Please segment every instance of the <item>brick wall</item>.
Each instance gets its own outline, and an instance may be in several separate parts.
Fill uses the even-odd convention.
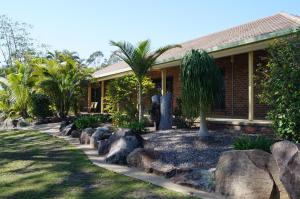
[[[209,116],[214,117],[243,118],[246,119],[248,116],[248,53],[242,53],[244,54],[234,55],[232,60],[231,56],[216,59],[216,64],[224,71],[225,87],[225,109],[221,110],[216,110]],[[179,66],[175,67],[167,68],[167,77],[173,77],[173,99],[175,99],[181,95],[180,73]],[[255,119],[264,119],[268,108],[267,106],[259,103],[257,96],[254,100],[254,113]],[[266,57],[266,51],[255,51],[254,54],[254,70],[255,72],[259,63],[265,65],[267,62],[260,58]],[[161,71],[152,71],[150,75],[152,79],[157,79],[161,78]],[[259,91],[255,87],[254,92],[255,97]],[[173,100],[173,107],[177,106],[176,105],[176,100]]]

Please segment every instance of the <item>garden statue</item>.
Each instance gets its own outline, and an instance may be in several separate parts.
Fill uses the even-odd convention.
[[[158,130],[159,129],[160,117],[161,116],[160,109],[160,95],[155,95],[151,97],[152,104],[151,111],[151,120],[154,122],[155,130]]]
[[[171,129],[172,127],[172,96],[171,92],[167,92],[166,95],[160,97],[161,105],[160,103],[161,114],[159,128],[160,130],[164,130]]]

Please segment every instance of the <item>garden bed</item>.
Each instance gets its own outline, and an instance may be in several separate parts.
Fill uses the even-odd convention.
[[[207,142],[201,141],[198,135],[196,130],[191,131],[185,130],[167,130],[165,131],[159,131],[143,135],[146,142],[145,148],[150,148],[160,152],[161,154],[161,163],[175,166],[177,168],[184,169],[199,168],[204,169],[208,169],[215,168],[217,164],[219,158],[222,152],[232,149],[232,145],[234,138],[238,136],[237,134],[228,133],[220,131],[211,132],[214,137],[214,141]]]

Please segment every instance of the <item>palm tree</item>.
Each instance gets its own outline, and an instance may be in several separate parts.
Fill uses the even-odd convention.
[[[110,44],[119,48],[119,49],[116,54],[122,60],[128,64],[131,68],[137,79],[138,87],[138,102],[139,118],[140,123],[141,121],[143,116],[142,99],[142,81],[147,74],[151,68],[156,62],[158,58],[159,57],[164,53],[172,48],[181,47],[180,45],[168,45],[151,52],[150,47],[150,40],[145,40],[140,42],[135,46],[128,42],[120,42],[110,41]]]
[[[89,73],[86,69],[70,56],[62,54],[61,53],[58,61],[55,57],[47,59],[43,69],[44,79],[40,83],[42,90],[51,98],[54,103],[60,117],[64,119],[68,114],[71,107],[78,108],[78,102],[82,93],[82,89],[83,85],[89,77]],[[78,110],[74,110],[75,112]]]
[[[219,68],[215,63],[213,58],[206,52],[201,50],[190,50],[184,57],[182,61],[181,69],[182,91],[182,103],[184,112],[187,116],[196,117],[200,116],[200,127],[199,134],[201,137],[205,137],[209,136],[207,127],[206,122],[206,116],[212,109],[218,100],[219,99],[220,81],[221,74]]]
[[[33,90],[39,79],[39,75],[40,75],[38,66],[33,63],[37,60],[33,59],[30,63],[22,63],[18,61],[16,61],[14,66],[16,69],[16,71],[9,74],[8,74],[6,80],[5,78],[1,78],[0,82],[5,85],[5,89],[7,94],[8,97],[9,95],[9,100],[6,102],[10,102],[11,109],[9,110],[16,112],[23,117],[28,117],[28,111],[30,104],[31,100],[30,96]]]

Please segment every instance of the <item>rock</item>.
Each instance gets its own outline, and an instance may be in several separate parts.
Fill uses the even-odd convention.
[[[98,155],[104,155],[108,153],[109,151],[110,144],[109,146],[108,141],[108,139],[103,139],[105,140],[99,140],[98,143]]]
[[[154,174],[164,176],[168,178],[170,178],[174,176],[178,171],[179,173],[179,169],[177,168],[172,164],[164,163],[161,161],[156,161],[151,164],[151,169]]]
[[[61,132],[61,135],[67,136],[70,135],[73,130],[76,130],[76,127],[74,123],[72,123],[68,125],[64,128],[63,129]]]
[[[291,142],[287,141],[282,141],[276,143],[272,145],[271,150],[273,156],[279,168],[279,172],[280,178],[291,199],[299,199],[300,197],[300,156],[299,147]]]
[[[22,118],[17,119],[18,121],[17,122],[17,126],[20,127],[25,127],[30,125],[25,119],[21,117]]]
[[[127,162],[129,166],[134,167],[140,168],[149,173],[153,172],[152,163],[155,161],[159,159],[160,155],[158,151],[155,151],[152,149],[137,148],[131,152],[127,157]]]
[[[278,175],[279,170],[278,169],[275,161],[271,154],[260,150],[245,150],[243,151],[235,150],[224,152],[221,156],[218,163],[215,174],[216,192],[221,194],[232,199],[238,199],[242,198],[253,199],[264,199],[283,198],[287,198],[287,194],[279,180]]]
[[[161,101],[160,108],[161,113],[160,118],[159,129],[163,130],[167,130],[172,128],[172,94],[169,92],[167,92],[167,94],[163,96],[161,96],[160,101]]]
[[[7,118],[3,121],[2,128],[8,128],[8,129],[17,127],[17,120],[12,120],[11,118]]]
[[[139,140],[136,136],[130,136],[132,135],[128,136],[124,136],[118,139],[114,142],[111,145],[108,153],[106,157],[106,162],[116,164],[127,164],[127,160],[126,159],[129,154],[135,149],[142,146]]]
[[[79,139],[81,144],[90,144],[90,138],[94,132],[96,130],[92,128],[87,128],[83,130]]]
[[[59,127],[60,131],[61,132],[62,132],[64,128],[68,125],[68,122],[66,121],[62,121],[60,125],[60,129]]]
[[[74,138],[79,138],[81,134],[82,133],[78,130],[73,130],[71,133],[71,137]]]
[[[210,192],[214,191],[215,184],[214,183],[214,175],[212,171],[197,168],[195,169],[191,169],[188,171],[177,174],[173,177],[170,179],[174,182],[181,185],[192,187],[199,189],[205,190]]]
[[[108,128],[104,127],[98,127],[95,132],[94,132],[90,138],[90,145],[92,148],[96,148],[97,150],[98,146],[98,141],[101,140],[108,139],[112,134],[109,130]]]

